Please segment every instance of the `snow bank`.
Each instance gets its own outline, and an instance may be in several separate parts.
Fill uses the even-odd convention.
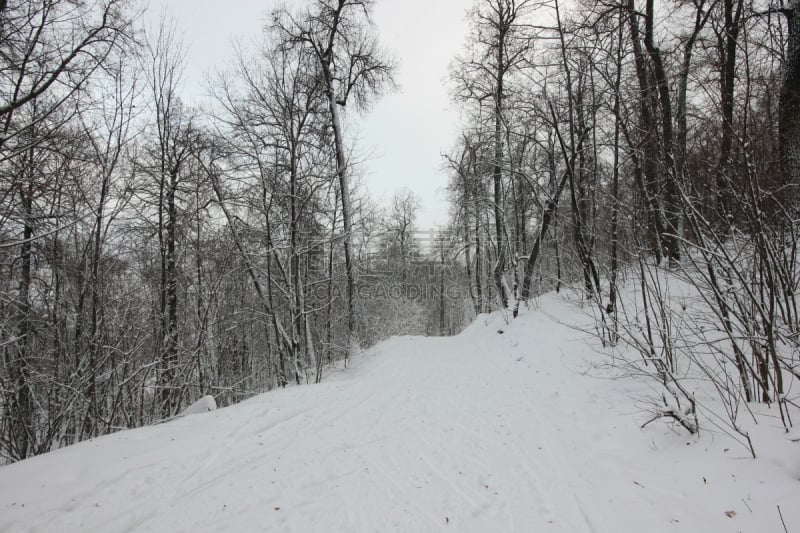
[[[216,410],[217,406],[216,402],[213,396],[209,395],[206,395],[189,406],[180,413],[180,416],[184,416],[204,413]]]

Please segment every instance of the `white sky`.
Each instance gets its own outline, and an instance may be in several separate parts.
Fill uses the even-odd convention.
[[[459,114],[450,105],[446,79],[449,65],[464,41],[466,29],[465,13],[472,0],[377,0],[374,15],[382,43],[399,62],[396,78],[400,87],[396,93],[386,96],[361,120],[358,135],[358,153],[367,156],[364,183],[376,201],[385,204],[395,190],[405,186],[416,192],[422,201],[417,225],[421,229],[448,223],[448,206],[444,189],[448,183],[439,154],[453,143]],[[232,55],[232,42],[236,40],[250,41],[259,35],[269,10],[278,3],[274,0],[151,0],[147,18],[155,21],[164,7],[174,15],[188,52],[185,87],[186,98],[195,100],[206,95],[205,74],[216,67],[222,67]]]

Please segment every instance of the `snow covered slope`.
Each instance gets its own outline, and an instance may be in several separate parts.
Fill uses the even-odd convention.
[[[790,531],[800,531],[800,445],[775,427],[763,427],[755,437],[760,456],[757,461],[725,435],[705,430],[697,440],[660,422],[639,429],[646,416],[635,409],[630,398],[646,392],[647,386],[634,380],[596,379],[585,372],[603,357],[586,344],[586,335],[561,323],[585,320],[578,305],[549,295],[508,326],[500,314],[481,317],[457,338],[396,337],[366,352],[353,368],[330,377],[323,384],[274,391],[233,407],[107,436],[0,469],[0,531],[367,531],[674,532],[782,532],[778,504]]]

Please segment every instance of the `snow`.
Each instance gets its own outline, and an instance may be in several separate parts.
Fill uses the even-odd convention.
[[[195,402],[182,411],[181,416],[200,414],[216,410],[217,406],[216,402],[213,396],[207,394]]]
[[[678,532],[782,531],[778,505],[789,531],[800,531],[800,434],[783,432],[777,413],[764,410],[758,426],[749,426],[759,457],[754,461],[743,446],[701,419],[701,435],[694,437],[664,419],[639,428],[650,416],[635,403],[653,392],[649,383],[634,378],[618,379],[596,365],[607,362],[597,343],[588,337],[587,308],[551,294],[513,320],[501,313],[482,315],[461,335],[450,338],[395,337],[361,353],[346,371],[336,372],[319,385],[294,387],[267,393],[238,405],[89,441],[0,469],[0,531],[393,531]]]

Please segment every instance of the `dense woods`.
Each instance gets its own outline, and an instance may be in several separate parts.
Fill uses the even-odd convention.
[[[651,375],[663,389],[652,411],[696,433],[701,403],[683,378],[688,367],[700,368],[726,405],[727,425],[738,432],[736,417],[743,402],[775,403],[787,428],[785,375],[800,377],[797,238],[800,167],[800,6],[796,0],[645,0],[593,1],[476,0],[468,12],[469,35],[449,74],[452,94],[463,120],[443,158],[453,205],[451,226],[422,239],[415,221],[420,199],[400,184],[388,206],[378,208],[359,186],[351,131],[353,119],[394,86],[394,64],[370,19],[373,0],[312,0],[302,9],[284,7],[268,15],[262,36],[251,48],[243,48],[210,78],[211,106],[195,109],[180,98],[185,51],[173,22],[144,29],[138,1],[0,1],[0,326],[0,461],[14,461],[98,435],[170,418],[207,393],[224,406],[274,387],[322,381],[326,371],[366,347],[393,334],[453,335],[478,313],[501,309],[513,318],[541,292],[574,288],[597,319],[597,335],[607,346],[631,346],[642,358],[619,363],[633,373]],[[682,279],[697,297],[677,307],[663,278],[665,270]],[[635,308],[623,306],[618,294],[625,283],[639,291]]]
[[[409,292],[409,271],[425,267],[425,288],[454,275],[436,262],[435,247],[413,248],[417,198],[401,186],[390,208],[379,208],[356,186],[360,170],[351,160],[353,118],[393,86],[393,62],[381,46],[370,19],[371,1],[314,0],[303,9],[281,9],[266,16],[263,36],[220,67],[209,86],[213,102],[206,108],[191,107],[181,97],[186,54],[177,24],[165,19],[151,28],[143,22],[140,2],[118,0],[86,2],[14,0],[0,4],[1,118],[3,131],[0,140],[0,250],[3,272],[0,290],[0,340],[3,360],[0,375],[0,458],[14,461],[101,434],[169,418],[206,394],[223,406],[274,387],[320,381],[329,367],[345,364],[350,354],[394,333],[446,334],[456,332],[464,322],[460,293],[429,295]],[[442,253],[451,255],[454,245],[440,238]]]
[[[702,408],[687,373],[698,368],[726,406],[725,424],[739,432],[736,417],[743,402],[759,401],[776,405],[785,426],[792,425],[782,406],[788,401],[783,376],[798,373],[797,257],[798,177],[796,164],[797,122],[797,2],[750,2],[731,0],[576,2],[517,0],[478,1],[468,15],[471,25],[467,46],[452,68],[453,94],[465,117],[455,148],[447,156],[459,232],[468,249],[475,309],[496,305],[516,313],[534,294],[570,285],[579,291],[597,320],[597,332],[604,344],[633,347],[642,359],[615,361],[629,373],[651,375],[662,386],[652,416],[673,418],[691,432],[698,431],[697,410]],[[626,282],[640,285],[636,306],[624,308],[617,295]],[[666,282],[665,272],[683,281],[681,288]]]

